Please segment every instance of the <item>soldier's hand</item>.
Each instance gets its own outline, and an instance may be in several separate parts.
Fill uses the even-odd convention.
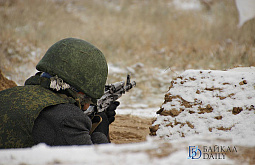
[[[96,114],[92,121],[92,123],[99,123],[99,124],[95,129],[93,132],[100,132],[106,135],[106,137],[108,137],[109,131],[109,123],[108,118],[105,112],[99,112],[101,113],[97,113],[97,116]],[[99,122],[98,117],[99,115],[101,118],[101,122]]]
[[[120,104],[120,102],[118,101],[114,101],[114,103],[113,101],[107,109],[106,112],[105,112],[108,118],[109,124],[111,124],[115,119],[116,112],[115,111]]]

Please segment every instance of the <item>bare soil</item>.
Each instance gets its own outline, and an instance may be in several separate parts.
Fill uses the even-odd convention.
[[[5,89],[17,86],[15,82],[8,79],[4,76],[1,70],[0,71],[0,91]]]
[[[110,125],[110,136],[111,142],[116,144],[133,143],[145,141],[150,132],[149,127],[151,126],[153,118],[142,118],[130,115],[117,115],[114,122]]]

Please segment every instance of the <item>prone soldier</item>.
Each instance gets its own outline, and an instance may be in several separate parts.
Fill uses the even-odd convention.
[[[24,86],[17,86],[0,92],[0,148],[19,148],[30,147],[39,143],[45,143],[51,146],[80,145],[89,145],[94,144],[109,143],[109,125],[115,120],[115,111],[119,104],[115,99],[108,102],[104,110],[96,113],[101,119],[100,123],[92,130],[93,121],[89,115],[83,112],[91,105],[97,105],[97,100],[101,98],[104,94],[105,85],[108,74],[108,68],[106,60],[102,52],[97,48],[91,44],[83,40],[74,38],[67,38],[57,42],[51,46],[43,57],[39,62],[36,67],[39,72],[27,79]]]

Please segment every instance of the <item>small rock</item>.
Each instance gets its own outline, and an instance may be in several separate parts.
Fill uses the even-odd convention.
[[[215,119],[220,120],[222,119],[222,116],[218,116],[214,117]]]
[[[234,114],[235,115],[240,113],[243,109],[242,107],[233,107],[232,114]]]
[[[150,135],[152,136],[156,136],[156,133],[159,128],[159,124],[149,127],[150,131]]]
[[[240,82],[239,85],[244,85],[248,83],[246,82],[248,81],[244,80]]]

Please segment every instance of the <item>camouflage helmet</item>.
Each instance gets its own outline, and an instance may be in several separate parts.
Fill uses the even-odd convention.
[[[108,73],[108,68],[106,60],[102,52],[97,48],[91,44],[83,40],[74,38],[67,38],[57,42],[51,46],[43,57],[39,62],[36,67],[37,70],[49,73],[52,76],[58,75],[57,76],[63,79],[63,81],[69,84],[78,90],[84,93],[90,97],[94,99],[100,98],[103,94],[106,81]]]

